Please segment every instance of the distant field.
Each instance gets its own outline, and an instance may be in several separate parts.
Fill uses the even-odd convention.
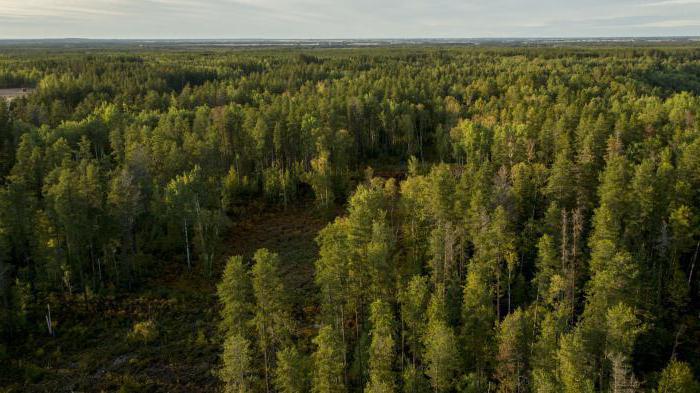
[[[18,97],[22,97],[31,93],[32,89],[22,88],[3,88],[5,89],[0,88],[0,98],[6,99],[6,100],[10,101]]]

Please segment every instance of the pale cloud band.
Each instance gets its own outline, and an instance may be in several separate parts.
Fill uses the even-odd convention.
[[[89,38],[393,38],[416,37],[506,37],[668,36],[700,36],[700,0],[453,0],[201,0],[0,0],[0,38],[84,37]]]
[[[683,6],[700,5],[700,0],[664,0],[666,1],[661,1],[649,3],[643,3],[642,6],[645,7],[664,7]]]

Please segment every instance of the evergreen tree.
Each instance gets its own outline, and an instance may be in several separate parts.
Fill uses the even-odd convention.
[[[241,256],[232,256],[228,260],[225,266],[221,282],[217,286],[218,301],[222,304],[220,330],[227,335],[235,335],[246,336],[247,330],[247,322],[251,319],[253,306],[252,295],[252,290],[250,280]]]
[[[265,384],[267,392],[271,390],[271,381],[273,368],[277,350],[289,342],[293,328],[285,291],[279,271],[279,259],[277,254],[272,253],[266,249],[259,249],[254,256],[255,263],[251,271],[253,292],[255,299],[255,310],[252,322],[257,334],[257,341],[263,356]]]
[[[293,346],[291,346],[277,352],[277,366],[275,370],[274,384],[277,392],[284,393],[301,393],[308,392],[310,388],[309,373],[307,359]]]
[[[531,322],[527,316],[522,310],[519,309],[506,316],[499,327],[499,331],[497,336],[498,348],[496,372],[497,379],[499,380],[499,392],[522,392],[527,391],[527,371],[529,367],[529,360],[531,337]]]
[[[396,387],[395,376],[393,371],[395,360],[395,350],[396,350],[394,321],[391,308],[387,303],[381,300],[377,300],[372,303],[370,308],[371,340],[368,363],[369,371],[369,381],[365,389],[366,393],[388,393],[396,391]]]
[[[225,340],[222,358],[223,366],[219,372],[219,376],[224,384],[224,391],[228,393],[247,393],[254,389],[254,378],[252,374],[252,356],[249,342],[241,336],[235,334],[230,336]]]
[[[423,352],[422,341],[425,334],[427,323],[426,312],[429,299],[429,291],[427,277],[423,276],[414,276],[399,294],[399,299],[403,330],[402,333],[402,344],[404,343],[408,346],[410,359],[409,362],[413,369],[417,369],[420,358]]]
[[[487,371],[492,364],[495,315],[491,289],[488,284],[487,268],[476,261],[471,261],[463,292],[462,333],[462,340],[464,344],[464,351],[467,369],[476,371],[477,381],[485,380]]]
[[[695,379],[692,371],[688,364],[676,360],[672,360],[661,373],[661,376],[659,380],[658,387],[654,392],[661,393],[696,393],[700,391],[700,384]]]
[[[423,358],[426,365],[426,373],[435,392],[445,392],[450,390],[454,385],[459,369],[459,355],[456,335],[447,320],[447,313],[445,295],[445,288],[439,286],[432,295],[428,312],[428,323],[424,339],[425,352]]]
[[[346,391],[343,366],[344,362],[343,349],[339,340],[333,328],[326,325],[321,327],[316,338],[313,340],[316,347],[313,357],[314,363],[314,374],[313,379],[312,392],[317,393],[341,393]]]
[[[564,393],[594,393],[593,373],[591,359],[584,346],[583,338],[580,331],[576,330],[561,337],[558,355],[559,366],[558,373]]]

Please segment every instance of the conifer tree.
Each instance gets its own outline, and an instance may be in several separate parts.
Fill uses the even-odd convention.
[[[558,355],[558,374],[561,381],[562,389],[564,393],[594,393],[593,371],[591,359],[584,346],[583,338],[579,330],[575,330],[566,334],[561,337]]]
[[[121,251],[129,270],[129,280],[131,283],[134,268],[133,263],[134,254],[137,252],[137,243],[135,238],[136,220],[144,211],[141,192],[133,176],[127,168],[123,168],[117,175],[113,177],[110,186],[110,190],[107,199],[113,216],[121,227],[122,235],[122,244]]]
[[[285,291],[279,271],[279,259],[277,254],[272,253],[266,249],[259,249],[254,256],[255,263],[251,271],[253,292],[255,299],[255,310],[252,322],[256,329],[257,341],[263,356],[265,387],[268,392],[271,388],[272,371],[277,350],[289,342],[293,329]]]
[[[477,381],[484,381],[493,361],[493,353],[494,327],[496,315],[492,298],[492,291],[488,283],[488,267],[472,259],[463,291],[463,305],[462,318],[463,322],[461,335],[464,345],[465,365],[468,370],[473,370],[476,374]]]
[[[447,307],[444,287],[438,285],[431,298],[428,313],[428,323],[424,339],[425,352],[423,358],[426,365],[426,373],[433,388],[436,393],[449,391],[454,385],[459,369],[459,355],[456,335],[447,320]]]
[[[277,392],[284,393],[304,393],[310,390],[309,378],[308,360],[299,352],[295,346],[289,346],[277,352],[277,365],[275,371],[274,384]]]
[[[574,203],[575,189],[573,165],[567,156],[567,152],[561,152],[556,155],[555,160],[550,172],[546,188],[546,192],[549,197],[550,201],[556,202],[560,206],[564,208],[572,208]]]
[[[219,375],[224,384],[224,391],[227,393],[246,393],[252,391],[254,387],[254,379],[252,371],[252,356],[249,341],[240,335],[235,334],[230,336],[225,340],[222,358],[223,366],[219,373]]]
[[[245,336],[247,332],[247,323],[252,317],[251,313],[253,308],[252,291],[250,280],[241,256],[232,256],[228,260],[225,266],[221,282],[217,286],[218,301],[222,304],[220,330],[227,335],[236,335]]]
[[[655,391],[657,393],[695,393],[700,392],[700,383],[698,383],[694,377],[692,370],[687,363],[673,359],[661,373],[661,376],[659,380],[658,387]]]
[[[499,381],[499,392],[522,392],[527,391],[527,371],[529,368],[529,359],[531,340],[531,322],[526,314],[520,308],[507,316],[500,325],[497,337],[498,349],[496,371],[496,376]]]
[[[370,309],[371,341],[369,351],[368,367],[369,369],[369,380],[365,389],[366,393],[390,393],[396,391],[396,378],[393,371],[395,362],[396,350],[395,330],[393,313],[389,304],[381,300],[376,300],[371,305]]]
[[[402,335],[402,347],[404,343],[408,346],[410,354],[410,360],[408,361],[414,369],[418,367],[418,363],[423,352],[422,342],[427,324],[426,312],[430,295],[428,286],[427,277],[417,275],[412,277],[404,289],[400,291],[399,296],[400,308],[403,328]]]
[[[334,330],[331,326],[323,325],[314,340],[316,347],[313,357],[314,365],[314,370],[312,392],[317,393],[341,393],[346,392],[343,366],[344,362],[343,348]]]

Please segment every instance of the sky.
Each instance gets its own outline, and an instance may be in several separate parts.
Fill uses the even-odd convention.
[[[0,39],[35,38],[136,38],[205,39],[209,38],[236,39],[245,38],[278,39],[389,38],[461,38],[686,36],[700,36],[700,0],[386,0],[95,0],[0,0]]]

